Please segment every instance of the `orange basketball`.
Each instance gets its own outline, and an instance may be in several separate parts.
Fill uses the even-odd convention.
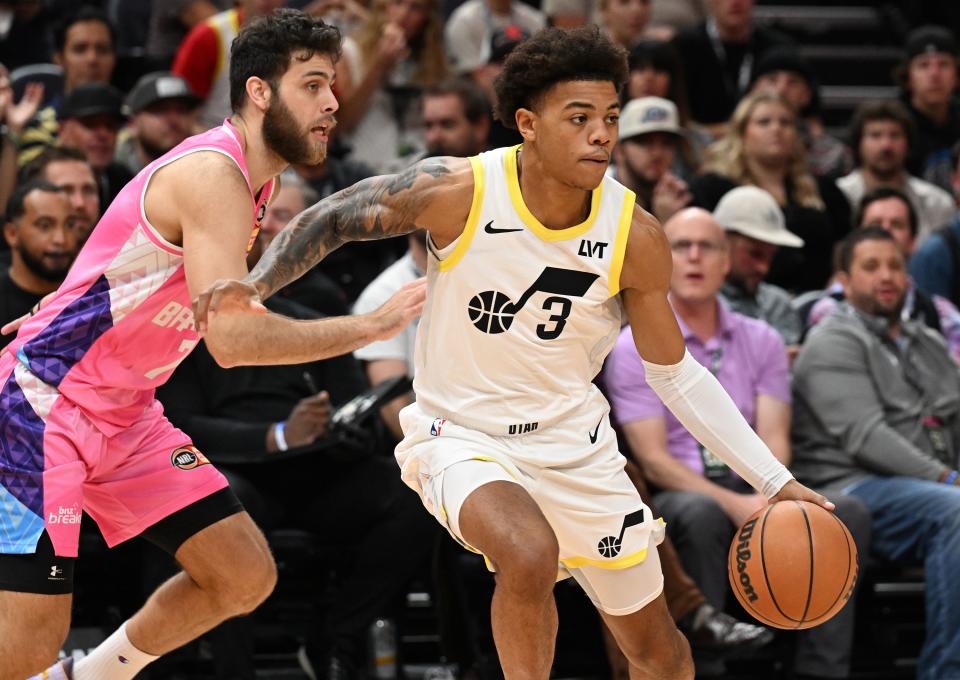
[[[731,545],[728,558],[728,570],[731,587],[744,608],[762,624],[783,629],[807,629],[831,619],[846,603],[851,596],[858,572],[856,546],[848,529],[834,514],[815,504],[803,501],[780,501],[753,514],[737,532]]]

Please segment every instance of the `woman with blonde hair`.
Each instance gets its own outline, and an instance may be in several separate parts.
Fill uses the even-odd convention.
[[[850,208],[845,198],[832,182],[814,178],[806,166],[806,151],[797,129],[796,114],[787,100],[775,92],[762,91],[743,98],[734,111],[727,134],[708,148],[703,168],[705,172],[690,184],[695,204],[712,211],[723,195],[736,186],[753,185],[762,188],[773,196],[783,211],[788,229],[804,240],[805,245],[800,249],[780,248],[765,280],[794,292],[823,288],[830,275],[833,246],[850,230]]]
[[[374,0],[368,18],[354,35],[344,38],[342,58],[338,65],[336,88],[340,102],[338,129],[352,148],[351,157],[369,165],[379,172],[395,171],[406,160],[423,152],[422,130],[419,120],[421,90],[442,81],[449,74],[443,46],[442,19],[437,0]]]

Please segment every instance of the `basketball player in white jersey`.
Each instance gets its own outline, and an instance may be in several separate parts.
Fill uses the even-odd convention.
[[[823,497],[798,484],[755,435],[717,381],[688,354],[667,298],[672,256],[659,224],[636,204],[634,194],[604,174],[617,138],[618,92],[627,75],[626,55],[592,27],[567,32],[549,28],[525,42],[511,54],[497,83],[498,117],[523,135],[523,146],[494,150],[469,159],[443,158],[423,161],[401,174],[367,179],[304,211],[279,235],[246,280],[219,282],[193,302],[200,329],[214,313],[261,310],[258,302],[308,270],[326,254],[348,240],[378,238],[423,228],[429,231],[428,296],[418,335],[414,402],[400,414],[405,437],[396,450],[404,480],[459,542],[483,554],[496,574],[492,622],[499,656],[507,678],[548,678],[558,621],[551,590],[557,577],[574,576],[596,605],[631,665],[631,677],[675,680],[694,677],[689,647],[672,622],[664,602],[657,548],[664,532],[628,480],[607,415],[610,407],[591,382],[618,335],[624,308],[651,385],[682,422],[707,447],[771,500],[804,499],[833,508]]]

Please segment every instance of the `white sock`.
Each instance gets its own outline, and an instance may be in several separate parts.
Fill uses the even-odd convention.
[[[159,657],[148,654],[136,648],[129,640],[126,633],[126,622],[87,656],[79,660],[74,666],[73,675],[74,680],[132,680],[138,672]]]

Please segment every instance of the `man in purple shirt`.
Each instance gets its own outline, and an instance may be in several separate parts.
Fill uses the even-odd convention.
[[[723,610],[727,593],[726,554],[736,526],[768,503],[712,453],[702,447],[674,418],[646,382],[642,362],[630,339],[630,328],[625,328],[604,369],[604,379],[613,407],[613,416],[622,428],[633,457],[640,462],[649,480],[662,490],[653,497],[686,568],[711,604]],[[663,225],[674,256],[670,298],[689,352],[714,374],[763,441],[786,466],[790,461],[790,377],[784,345],[778,333],[764,322],[732,312],[717,297],[730,265],[728,243],[723,229],[706,210],[690,208],[678,213]],[[849,606],[828,623],[800,634],[794,667],[795,677],[846,678],[849,674],[854,608]],[[871,521],[865,505],[842,496],[835,499],[837,516],[849,527],[862,555],[867,553]]]

